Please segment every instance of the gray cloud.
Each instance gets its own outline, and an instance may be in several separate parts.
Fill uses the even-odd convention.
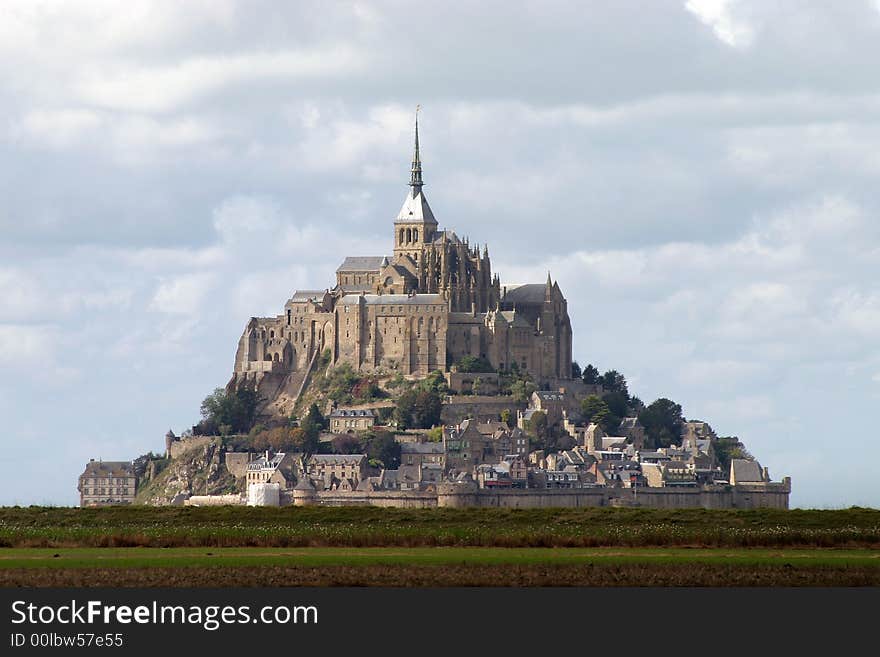
[[[880,393],[880,356],[872,340],[880,326],[877,127],[880,88],[869,64],[880,56],[880,11],[875,3],[784,2],[446,3],[414,8],[403,2],[339,3],[212,2],[200,3],[5,3],[0,13],[0,327],[0,409],[12,429],[5,444],[2,502],[73,502],[75,472],[88,457],[123,458],[161,447],[162,433],[193,423],[201,397],[229,377],[235,341],[248,316],[277,312],[293,288],[326,286],[344,254],[387,252],[408,169],[413,106],[421,101],[427,194],[441,223],[488,245],[504,280],[543,280],[549,267],[571,301],[578,360],[623,370],[643,399],[668,395],[724,433],[738,433],[775,474],[795,476],[795,502],[803,505],[880,504],[869,482],[877,455],[866,413]],[[44,491],[31,490],[35,472],[17,464],[42,462],[49,449],[65,464]],[[857,475],[841,482],[832,474],[851,467],[858,452]]]

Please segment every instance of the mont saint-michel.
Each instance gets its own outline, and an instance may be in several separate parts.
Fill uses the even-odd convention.
[[[325,289],[294,291],[273,317],[250,317],[238,342],[231,379],[203,401],[200,421],[189,429],[166,434],[164,455],[148,453],[130,462],[90,461],[79,478],[80,504],[299,505],[417,507],[482,506],[521,508],[602,506],[788,508],[791,480],[774,481],[738,437],[719,435],[706,420],[686,419],[681,405],[664,397],[647,404],[631,392],[623,373],[581,365],[573,359],[573,331],[564,294],[549,271],[544,281],[506,282],[492,268],[488,245],[475,243],[436,219],[426,197],[417,120],[408,188],[397,216],[388,212],[389,252],[345,256]]]
[[[572,331],[564,295],[548,274],[546,282],[504,286],[492,269],[488,246],[473,246],[450,229],[441,230],[424,192],[417,123],[409,189],[393,224],[389,223],[391,255],[354,255],[346,257],[337,269],[335,284],[327,290],[297,290],[276,317],[250,319],[240,340],[235,361],[235,385],[252,380],[263,395],[277,400],[279,410],[294,399],[319,354],[329,351],[330,367],[345,363],[360,371],[383,371],[423,377],[432,371],[446,372],[465,356],[487,361],[493,371],[503,371],[515,365],[520,371],[529,373],[540,388],[551,389],[572,378]]]

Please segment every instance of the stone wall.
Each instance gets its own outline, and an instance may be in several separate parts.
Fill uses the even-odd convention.
[[[224,455],[224,463],[228,471],[236,478],[244,478],[247,474],[247,465],[253,460],[259,457],[261,453],[245,452],[226,452]]]
[[[438,484],[438,492],[362,491],[318,491],[314,503],[327,506],[370,506],[408,508],[560,508],[605,507],[682,508],[722,509],[727,508],[768,508],[787,509],[790,491],[790,481],[787,477],[782,483],[745,486],[729,486],[706,488],[662,488],[616,489],[612,488],[485,490],[466,485]]]
[[[208,445],[216,437],[208,436],[191,436],[187,437],[183,437],[178,440],[172,441],[169,448],[169,454],[170,458],[177,458],[188,451],[197,448],[202,448]]]
[[[498,420],[502,411],[506,409],[510,410],[511,414],[515,419],[517,410],[526,408],[526,404],[516,402],[512,396],[475,396],[462,395],[458,396],[449,396],[444,403],[441,416],[443,423],[447,425],[459,423],[467,417],[472,417],[478,420]]]
[[[435,492],[393,491],[317,491],[315,503],[326,506],[369,506],[403,508],[435,508],[438,504],[438,496]]]

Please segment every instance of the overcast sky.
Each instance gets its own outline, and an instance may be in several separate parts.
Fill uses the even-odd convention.
[[[277,314],[294,289],[328,287],[343,256],[390,253],[393,220],[407,190],[414,106],[422,103],[421,136],[426,192],[439,223],[488,246],[502,282],[543,282],[549,269],[569,300],[577,361],[620,370],[645,402],[664,396],[679,402],[688,418],[707,420],[720,435],[738,435],[776,479],[792,475],[794,506],[880,505],[877,411],[880,395],[880,197],[880,2],[673,0],[593,2],[295,3],[211,0],[182,2],[5,0],[0,7],[0,410],[4,428],[0,458],[0,504],[76,504],[76,478],[90,457],[117,460],[164,449],[163,434],[193,425],[203,396],[229,380],[237,340],[249,316]]]

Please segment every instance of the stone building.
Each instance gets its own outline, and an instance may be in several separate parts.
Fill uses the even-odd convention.
[[[336,281],[331,289],[294,292],[277,317],[250,318],[239,341],[231,386],[247,381],[255,382],[266,397],[296,399],[319,355],[326,354],[332,365],[347,363],[359,370],[381,369],[421,377],[434,370],[446,371],[465,355],[483,358],[499,371],[515,367],[529,372],[539,383],[571,379],[572,333],[565,297],[549,275],[544,283],[502,286],[498,274],[493,272],[487,246],[473,246],[450,229],[441,229],[424,195],[417,123],[409,190],[392,225],[392,255],[346,257],[336,272]]]
[[[347,455],[335,454],[314,454],[309,459],[307,467],[308,471],[308,476],[317,486],[318,490],[334,489],[343,484],[350,489],[356,489],[360,481],[367,477],[368,462],[365,454],[351,454]]]
[[[79,479],[78,486],[81,507],[112,505],[124,505],[133,503],[136,495],[136,476],[131,462],[105,461],[90,459]]]
[[[373,428],[376,423],[376,412],[372,409],[358,409],[336,408],[329,414],[330,431],[337,434],[346,433],[352,433],[360,431],[366,431]]]
[[[291,488],[295,484],[299,474],[298,466],[303,456],[301,453],[279,453],[273,454],[268,451],[262,455],[246,464],[246,485],[248,489],[254,484],[277,483],[283,489]]]

